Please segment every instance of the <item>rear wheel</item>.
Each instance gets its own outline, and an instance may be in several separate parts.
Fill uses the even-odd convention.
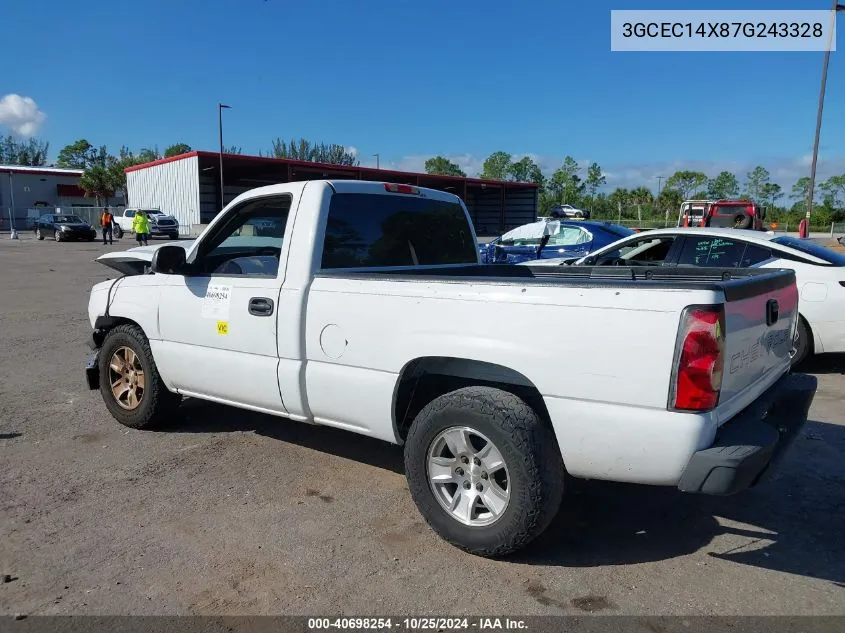
[[[525,401],[511,393],[488,387],[468,387],[451,392],[437,398],[424,407],[411,426],[405,445],[405,465],[410,491],[419,510],[428,523],[442,538],[471,553],[484,556],[500,556],[522,548],[535,538],[547,527],[558,511],[563,493],[564,470],[556,440],[550,428]]]
[[[813,345],[812,336],[808,325],[803,317],[799,316],[798,324],[794,341],[794,354],[791,360],[793,366],[797,365],[807,359],[812,353]]]
[[[36,228],[36,236],[38,240],[44,240],[44,235],[42,229],[39,227],[40,228]]]
[[[172,415],[181,401],[181,397],[168,391],[158,372],[146,336],[137,325],[122,325],[110,331],[103,342],[99,358],[100,390],[106,406],[117,421],[126,426],[138,429],[149,428],[161,423]]]

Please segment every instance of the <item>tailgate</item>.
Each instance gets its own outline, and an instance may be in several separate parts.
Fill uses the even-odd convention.
[[[737,284],[730,282],[725,288],[725,356],[721,394],[718,408],[720,421],[724,421],[749,404],[788,370],[798,314],[798,294],[793,271],[783,271],[775,277],[754,282],[746,280]]]

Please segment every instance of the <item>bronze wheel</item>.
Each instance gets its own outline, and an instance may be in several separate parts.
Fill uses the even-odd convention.
[[[143,399],[145,390],[145,373],[139,357],[133,350],[125,346],[121,346],[114,351],[109,363],[109,383],[115,402],[122,408],[130,411],[137,409]]]

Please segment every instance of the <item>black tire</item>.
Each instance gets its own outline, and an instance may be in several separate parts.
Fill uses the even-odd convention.
[[[118,225],[116,226],[115,226],[113,230],[114,232],[114,237],[117,239],[121,239],[123,236],[123,232],[122,228]]]
[[[36,231],[35,231],[37,239],[43,241],[44,239],[43,231],[39,228],[36,228]]]
[[[59,242],[63,241],[62,235],[60,230],[55,230],[54,233],[54,241]]]
[[[181,401],[181,396],[168,391],[159,374],[152,355],[148,340],[138,325],[127,324],[116,327],[107,334],[100,351],[99,366],[100,391],[106,405],[110,412],[117,421],[125,426],[136,429],[144,429],[153,427],[165,421],[174,414]],[[122,407],[111,392],[109,366],[113,355],[120,347],[128,347],[137,355],[144,373],[145,386],[136,409],[128,410]]]
[[[435,532],[452,544],[473,554],[488,557],[502,556],[522,548],[542,533],[556,515],[563,495],[564,468],[556,440],[551,429],[526,402],[511,393],[490,387],[467,387],[440,396],[424,407],[412,424],[404,448],[405,470],[412,497],[422,515]],[[489,438],[499,450],[507,467],[510,498],[499,520],[484,526],[468,526],[449,515],[436,499],[428,480],[428,450],[441,431],[457,426],[468,426]]]
[[[739,229],[749,229],[752,225],[753,219],[750,215],[744,214],[737,214],[734,220],[734,228]]]
[[[806,360],[813,352],[813,341],[810,329],[804,318],[799,316],[798,324],[794,343],[795,353],[791,360],[792,366],[795,366]]]
[[[179,239],[179,234],[177,233],[171,233],[173,234],[169,234],[168,237],[171,241],[175,241]]]
[[[581,211],[575,213],[575,218],[582,219],[583,219],[584,215]]]

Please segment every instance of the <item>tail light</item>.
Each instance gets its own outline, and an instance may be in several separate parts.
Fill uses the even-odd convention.
[[[676,361],[670,390],[669,407],[676,410],[705,411],[713,410],[718,403],[722,382],[725,340],[724,333],[724,314],[721,306],[691,306],[686,309],[682,315],[677,347],[675,355]]]
[[[410,185],[388,183],[384,183],[384,187],[386,191],[396,193],[408,194],[413,195],[419,195],[420,192],[418,188]]]

